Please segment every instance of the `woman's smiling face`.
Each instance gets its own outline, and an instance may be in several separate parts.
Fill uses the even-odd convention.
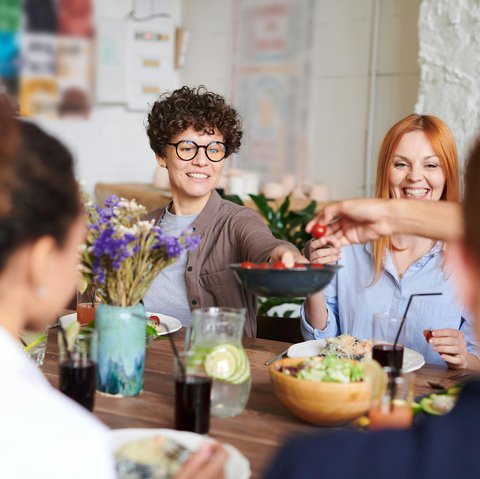
[[[168,145],[165,157],[161,158],[157,158],[160,164],[164,163],[168,169],[170,184],[174,201],[178,203],[196,205],[194,204],[204,205],[210,196],[211,191],[216,187],[220,179],[224,164],[224,160],[216,162],[210,161],[206,155],[205,148],[199,148],[198,152],[192,160],[188,161],[181,160],[177,155],[175,146]],[[205,146],[216,141],[221,142],[225,141],[222,135],[216,131],[211,135],[204,132],[199,132],[190,127],[171,139],[170,143],[177,143],[184,140],[189,140],[201,146]]]
[[[401,139],[393,155],[390,166],[389,179],[390,197],[394,198],[424,200],[440,200],[444,189],[446,180],[445,175],[441,166],[440,160],[434,151],[428,138],[423,131],[417,130],[405,134]]]

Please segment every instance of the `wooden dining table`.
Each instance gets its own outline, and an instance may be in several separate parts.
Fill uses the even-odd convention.
[[[252,377],[252,385],[250,397],[246,409],[241,415],[231,418],[211,418],[211,422],[209,436],[220,442],[227,443],[235,447],[249,460],[253,479],[260,478],[272,457],[286,438],[294,434],[319,431],[329,429],[303,423],[292,415],[276,398],[271,388],[266,360],[288,348],[288,343],[255,338],[243,338],[243,344],[250,361]],[[160,337],[147,349],[143,391],[136,397],[118,398],[96,393],[94,413],[100,420],[112,429],[127,428],[174,428],[174,402],[173,355],[170,343],[166,337]],[[466,374],[465,370],[453,370],[431,365],[426,365],[414,373],[416,377],[416,396],[435,392],[428,383],[429,381],[447,387],[465,379]],[[57,328],[50,329],[43,372],[54,387],[58,387],[59,379],[57,336]],[[185,332],[181,330],[171,335],[178,348],[183,348]],[[350,425],[345,427],[354,428]]]

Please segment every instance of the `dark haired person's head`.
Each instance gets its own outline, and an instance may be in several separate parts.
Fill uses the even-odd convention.
[[[19,297],[28,323],[22,326],[42,326],[47,319],[51,320],[68,301],[74,291],[76,274],[77,250],[84,233],[77,183],[74,176],[72,156],[60,142],[47,134],[36,125],[14,119],[17,141],[14,151],[10,152],[13,175],[9,186],[10,208],[7,213],[0,217],[0,301],[10,295]]]
[[[239,150],[243,133],[241,121],[239,116],[235,109],[228,105],[223,97],[207,90],[204,86],[193,88],[185,86],[170,93],[163,94],[154,104],[148,116],[147,132],[151,147],[157,156],[162,157],[166,155],[167,144],[176,136],[189,128],[202,132],[212,135],[215,131],[222,135],[227,148],[226,156]]]
[[[465,231],[464,241],[460,243],[460,248],[452,248],[453,252],[451,256],[455,267],[456,279],[459,291],[465,303],[475,318],[474,325],[476,328],[477,337],[480,338],[480,212],[480,137],[470,155],[465,171],[465,182],[464,209]],[[448,224],[444,226],[448,228]]]
[[[465,218],[466,242],[475,258],[480,269],[480,137],[471,153],[471,155],[466,167],[465,176],[465,191],[464,204]]]
[[[0,94],[0,219],[9,209],[11,204],[9,196],[11,176],[12,176],[12,158],[18,146],[18,137],[16,125],[13,115],[14,109],[13,104],[9,97],[4,94]]]

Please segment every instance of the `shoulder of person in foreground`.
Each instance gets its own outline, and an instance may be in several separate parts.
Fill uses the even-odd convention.
[[[2,402],[2,410],[7,414],[1,414],[3,435],[8,431],[8,440],[11,444],[8,456],[3,456],[0,452],[0,477],[21,477],[16,475],[9,475],[5,472],[10,470],[23,473],[22,477],[67,477],[65,471],[70,471],[68,478],[97,477],[109,479],[114,477],[114,465],[107,428],[91,414],[55,389],[48,385],[44,387],[37,383],[28,384],[28,379],[17,377],[15,393],[9,396],[12,401],[9,407],[7,396]]]
[[[403,430],[387,430],[375,432],[342,431],[326,432],[296,437],[287,442],[277,453],[264,479],[292,479],[314,477],[345,478],[354,477],[365,477],[369,479],[401,478],[420,479],[436,479],[440,477],[456,476],[461,472],[462,479],[473,479],[480,476],[480,457],[476,452],[480,446],[480,436],[478,432],[477,421],[480,415],[478,404],[480,400],[480,382],[473,382],[466,385],[455,409],[448,415],[441,417],[427,417],[416,426]]]

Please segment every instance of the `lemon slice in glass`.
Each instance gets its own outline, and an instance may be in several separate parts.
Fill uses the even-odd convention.
[[[65,332],[67,343],[67,349],[71,352],[74,348],[75,341],[78,334],[80,330],[81,324],[77,321],[73,321],[65,328]]]
[[[237,359],[240,351],[234,346],[229,344],[215,346],[208,354],[205,359],[205,370],[208,375],[215,379],[226,381],[237,372]]]
[[[28,352],[29,351],[33,349],[33,348],[47,339],[47,335],[43,333],[39,333],[38,337],[36,337],[33,341],[29,342],[25,347],[24,345],[24,351]]]

